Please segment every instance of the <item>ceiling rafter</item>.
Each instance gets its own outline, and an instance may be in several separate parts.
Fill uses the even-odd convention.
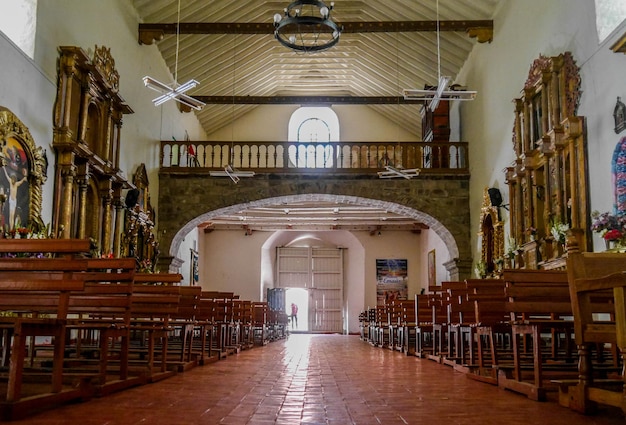
[[[476,37],[479,42],[491,42],[493,38],[493,20],[449,20],[433,21],[422,21],[348,22],[339,22],[343,27],[342,34],[380,32],[384,33],[403,32],[436,32],[439,25],[439,32],[465,32],[472,37]],[[148,45],[153,44],[155,40],[160,40],[166,35],[173,35],[177,33],[177,25],[181,34],[274,34],[274,23],[257,23],[235,22],[228,23],[216,22],[181,22],[180,24],[172,23],[144,23],[138,25],[139,43]]]

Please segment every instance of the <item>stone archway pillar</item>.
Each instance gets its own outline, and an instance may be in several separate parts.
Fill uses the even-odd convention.
[[[471,277],[472,259],[462,259],[456,258],[442,264],[447,270],[451,281],[458,281],[466,279]]]

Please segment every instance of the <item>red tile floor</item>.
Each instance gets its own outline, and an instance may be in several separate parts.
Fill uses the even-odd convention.
[[[534,402],[523,396],[471,379],[447,366],[371,346],[355,336],[292,334],[288,339],[242,352],[215,363],[193,369],[169,379],[78,404],[67,405],[12,424],[58,425],[63,424],[90,425],[140,425],[245,424],[255,425],[276,424],[353,424],[366,425],[419,424],[438,425],[545,424],[556,425],[599,424],[622,424],[626,422],[622,413],[616,410],[604,409],[596,416],[583,416],[560,406],[555,402]]]

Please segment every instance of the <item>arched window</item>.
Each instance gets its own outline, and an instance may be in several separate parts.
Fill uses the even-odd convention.
[[[596,20],[596,24],[599,40],[601,42],[613,32],[626,18],[626,2],[623,0],[595,0]]]
[[[22,50],[26,54],[32,59],[34,58],[35,40],[37,17],[37,0],[22,0],[20,1],[3,2],[0,6],[0,30]]]
[[[335,112],[330,107],[301,107],[293,113],[289,121],[288,142],[298,142],[298,145],[290,145],[289,149],[290,167],[297,168],[330,168],[334,166],[333,149],[327,142],[340,142],[339,121]]]

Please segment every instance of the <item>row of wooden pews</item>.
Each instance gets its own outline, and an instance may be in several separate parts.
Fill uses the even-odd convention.
[[[578,253],[575,248],[568,254],[567,271],[527,270],[522,269],[504,270],[502,279],[470,279],[460,282],[444,282],[415,297],[413,301],[397,301],[360,312],[361,338],[374,346],[393,349],[450,366],[471,378],[497,385],[501,388],[523,394],[534,400],[547,400],[548,393],[558,391],[560,404],[585,413],[593,412],[598,404],[617,406],[626,412],[626,381],[624,375],[624,355],[626,344],[626,255],[611,253]]]
[[[0,420],[19,418],[66,402],[83,400],[159,380],[254,346],[256,328],[272,329],[273,339],[286,336],[286,323],[281,330],[282,317],[271,323],[269,313],[260,318],[255,316],[255,303],[243,300],[231,293],[202,291],[200,287],[181,286],[182,275],[166,273],[137,273],[135,260],[128,258],[89,258],[89,240],[67,239],[0,240],[0,397]]]

